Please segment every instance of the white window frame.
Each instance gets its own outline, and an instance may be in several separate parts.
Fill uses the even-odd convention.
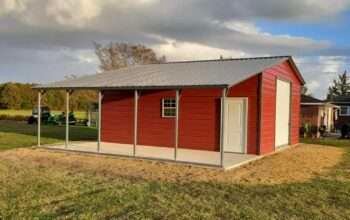
[[[168,98],[163,98],[162,101],[162,117],[165,118],[176,118],[176,101],[175,97],[166,97]],[[175,106],[173,107],[165,106],[165,101],[168,100],[172,100],[174,102]],[[175,115],[165,115],[165,110],[167,109],[174,109],[175,113]]]
[[[339,116],[350,116],[350,106],[341,106],[340,105]],[[347,111],[346,112],[348,113],[344,114],[342,112],[342,108],[347,108]]]

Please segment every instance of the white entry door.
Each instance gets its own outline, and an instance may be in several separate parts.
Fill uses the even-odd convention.
[[[281,80],[277,80],[276,91],[276,107],[275,134],[275,146],[278,147],[289,144],[290,122],[290,100],[291,84],[288,82]]]
[[[224,111],[224,122],[223,139],[223,143],[224,151],[226,152],[245,153],[246,145],[246,118],[247,104],[245,98],[225,98]]]

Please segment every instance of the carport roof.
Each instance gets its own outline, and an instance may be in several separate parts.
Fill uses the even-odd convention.
[[[302,83],[304,83],[303,79],[290,56],[276,56],[274,57],[262,57],[234,59],[227,59],[200,61],[171,62],[163,64],[157,64],[139,65],[101,73],[93,75],[88,75],[77,78],[36,86],[35,89],[140,89],[163,88],[203,87],[228,87],[241,82],[255,75],[260,73],[266,69],[287,60],[291,61],[291,65],[297,73]]]

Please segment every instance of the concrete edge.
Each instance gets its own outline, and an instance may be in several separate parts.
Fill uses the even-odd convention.
[[[181,164],[210,169],[219,169],[219,170],[223,169],[220,165],[210,164],[200,163],[196,162],[178,161],[173,160],[164,158],[155,158],[138,156],[126,155],[118,154],[90,152],[86,151],[82,151],[65,149],[55,148],[51,148],[47,145],[45,146],[43,145],[39,147],[37,146],[33,146],[32,149],[39,149],[57,152],[62,153],[73,153],[79,155],[101,156],[106,156],[112,158],[136,159],[140,160],[149,161],[156,161],[164,163]]]
[[[258,160],[262,159],[266,157],[272,156],[272,155],[280,153],[284,151],[295,147],[301,144],[300,143],[292,145],[287,145],[283,147],[278,148],[274,151],[263,155],[258,155],[258,156],[247,160],[237,164],[230,166],[222,168],[225,170],[223,171],[227,171],[231,170],[236,169],[243,166],[251,163]]]
[[[113,158],[117,158],[136,159],[148,161],[158,161],[164,163],[180,164],[189,165],[202,168],[211,169],[216,169],[226,171],[230,171],[236,169],[253,162],[282,152],[300,145],[300,143],[292,145],[289,145],[279,148],[272,152],[262,155],[257,155],[257,157],[252,158],[234,165],[221,167],[220,165],[211,164],[207,164],[195,162],[182,161],[178,161],[162,158],[156,158],[137,156],[117,154],[103,153],[83,151],[65,149],[57,148],[49,148],[56,144],[50,144],[38,146],[32,146],[31,149],[40,149],[58,152],[63,153],[68,153],[68,152],[76,154],[89,155],[97,156],[100,155],[109,157]]]

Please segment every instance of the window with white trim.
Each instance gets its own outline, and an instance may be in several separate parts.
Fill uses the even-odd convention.
[[[162,99],[162,117],[168,118],[169,117],[176,117],[176,102],[175,98],[166,98]]]
[[[350,106],[340,106],[340,114],[338,115],[343,116],[350,116]]]

